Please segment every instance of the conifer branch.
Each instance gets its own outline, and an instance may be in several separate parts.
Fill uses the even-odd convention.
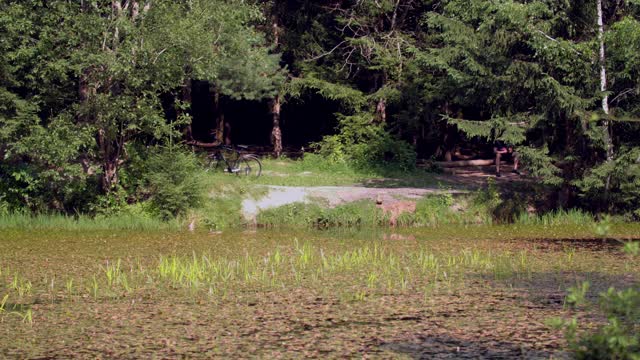
[[[325,53],[319,55],[315,57],[308,59],[303,60],[306,62],[314,61],[326,56],[330,55],[332,53],[342,45],[348,41],[345,40],[341,42],[329,51]]]
[[[550,36],[542,31],[538,29],[535,29],[535,30],[546,38],[556,43],[560,44],[560,41]],[[568,48],[577,54],[582,56],[583,54],[571,46]]]

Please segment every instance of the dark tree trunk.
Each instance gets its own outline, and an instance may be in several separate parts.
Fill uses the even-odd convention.
[[[225,139],[224,138],[225,122],[223,113],[220,104],[220,95],[213,86],[210,87],[211,91],[213,94],[213,102],[215,118],[215,127],[213,131],[215,137],[214,142],[219,142],[223,143]]]
[[[192,105],[192,80],[188,79],[182,88],[181,99],[185,103],[189,104],[190,109]],[[186,126],[184,130],[184,135],[187,141],[192,141],[194,140],[193,136],[192,123],[191,120]],[[179,110],[178,117],[181,115],[183,115],[187,112],[183,110]]]
[[[382,97],[378,102],[376,108],[376,117],[378,121],[383,123],[386,122],[386,103],[385,101]]]
[[[274,97],[271,103],[272,123],[271,142],[273,149],[273,156],[277,158],[281,156],[283,149],[282,138],[282,134],[280,126],[281,104],[281,99],[279,94]],[[280,31],[277,20],[275,18],[273,21],[273,36],[274,50],[278,48],[279,44],[279,39]]]
[[[97,141],[102,160],[102,167],[103,171],[101,177],[101,183],[102,189],[105,193],[109,193],[114,190],[118,182],[118,168],[120,161],[119,149],[117,144],[107,138],[106,131],[103,129],[99,129],[97,136]]]
[[[273,117],[273,126],[271,136],[271,143],[273,146],[273,154],[276,158],[280,157],[283,149],[282,140],[282,135],[280,125],[280,116],[281,108],[280,97],[277,95],[271,104],[271,110]]]
[[[226,145],[230,145],[232,144],[231,131],[231,124],[228,122],[224,122],[224,118],[223,116],[224,134],[224,142]]]

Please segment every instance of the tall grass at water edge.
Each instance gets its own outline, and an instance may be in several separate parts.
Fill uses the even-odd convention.
[[[44,214],[36,215],[17,213],[9,213],[11,214],[0,215],[0,229],[33,230],[63,230],[80,231],[103,230],[137,230],[141,231],[162,230],[178,230],[181,226],[181,221],[177,219],[166,221],[146,216],[127,214],[120,214],[107,217],[100,217],[96,218],[84,215],[74,216],[70,216],[58,214]]]
[[[522,213],[515,219],[515,223],[521,225],[549,226],[570,225],[592,225],[596,223],[594,215],[584,211],[577,209],[563,210],[561,209],[542,214],[538,214]]]

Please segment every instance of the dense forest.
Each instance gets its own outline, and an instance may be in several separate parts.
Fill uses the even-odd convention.
[[[461,153],[490,151],[492,142],[502,140],[515,145],[529,174],[560,195],[560,206],[640,215],[640,1],[636,0],[246,0],[21,0],[0,0],[0,211],[91,213],[112,203],[115,197],[134,202],[149,195],[139,190],[146,180],[147,159],[190,144],[219,141],[269,146],[276,157],[287,147],[310,147],[330,161],[371,169],[388,168],[411,170],[418,159],[451,160]]]

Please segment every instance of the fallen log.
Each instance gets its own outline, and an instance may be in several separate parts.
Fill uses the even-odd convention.
[[[461,167],[470,166],[489,166],[495,164],[495,159],[476,159],[474,160],[465,160],[445,162],[435,162],[436,165],[445,168]]]
[[[193,140],[195,141],[190,141],[186,142],[186,145],[194,146],[198,147],[207,148],[213,148],[218,147],[223,144],[221,143],[223,142],[217,141],[212,143],[208,143],[197,141]]]

